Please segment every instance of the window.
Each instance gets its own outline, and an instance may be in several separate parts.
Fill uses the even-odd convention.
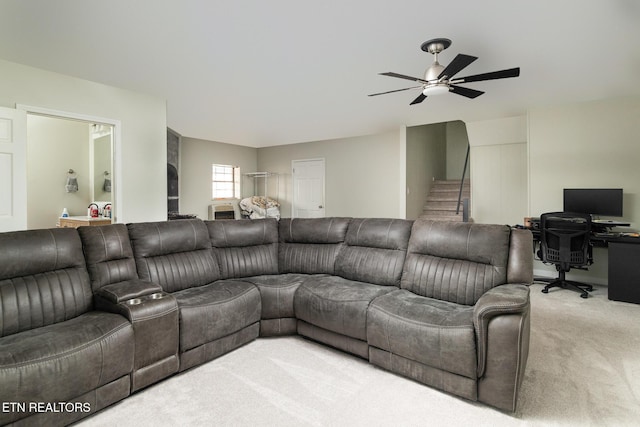
[[[212,164],[212,199],[217,199],[240,198],[240,168],[229,165],[224,165]]]

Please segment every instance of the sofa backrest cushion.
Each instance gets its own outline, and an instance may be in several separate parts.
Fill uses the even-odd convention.
[[[411,231],[412,221],[401,219],[386,219],[358,218],[350,222],[346,236],[345,243],[336,260],[336,274],[348,279],[389,286],[399,286],[408,243]]]
[[[188,219],[157,222],[133,223],[127,225],[136,263],[139,278],[157,283],[167,292],[173,292],[184,289],[208,284],[220,278],[219,269],[211,251],[211,245],[207,228],[203,221],[198,219]]]
[[[209,234],[214,255],[220,268],[221,279],[273,274],[278,274],[278,221],[274,218],[246,220],[217,220],[205,221]]]
[[[338,253],[343,244],[350,219],[336,217],[334,218],[309,218],[281,219],[279,223],[279,268],[281,273],[326,274],[335,274],[335,261]]]
[[[77,228],[82,242],[87,266],[93,291],[97,290],[106,285],[138,278],[134,257],[126,225],[122,224],[114,224],[103,226],[86,226]]]
[[[0,233],[0,337],[56,323],[76,317],[92,309],[92,294],[82,249],[82,244],[76,229],[66,228],[58,228]]]
[[[471,306],[489,289],[507,282],[507,266],[509,254],[510,230],[509,226],[468,223],[459,223],[440,221],[416,220],[413,226],[402,280],[401,287],[419,295]]]

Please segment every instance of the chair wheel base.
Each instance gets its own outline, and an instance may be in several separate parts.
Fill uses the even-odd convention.
[[[593,292],[593,286],[591,285],[581,283],[564,279],[564,277],[561,277],[556,280],[552,282],[547,285],[542,289],[542,293],[548,293],[551,288],[555,287],[559,287],[565,289],[569,289],[574,290],[580,293],[580,297],[585,299],[589,297],[589,292]]]

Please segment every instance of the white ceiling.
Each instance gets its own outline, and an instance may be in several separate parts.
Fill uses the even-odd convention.
[[[378,133],[404,126],[462,119],[468,121],[524,114],[528,108],[628,95],[640,95],[640,2],[636,0],[481,0],[436,1],[428,0],[132,0],[1,0],[0,5],[0,58],[152,95],[167,99],[168,126],[184,136],[257,147]],[[519,78],[465,84],[487,93],[473,100],[452,94],[429,98],[419,105],[408,106],[420,89],[373,97],[366,94],[412,86],[412,82],[377,75],[389,71],[421,77],[433,58],[420,50],[421,43],[436,36],[453,39],[453,45],[439,56],[444,66],[459,52],[480,57],[458,76],[463,76],[519,66],[522,74]]]

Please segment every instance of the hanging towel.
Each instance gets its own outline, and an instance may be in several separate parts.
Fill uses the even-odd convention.
[[[111,180],[110,178],[106,178],[104,179],[103,190],[105,192],[111,192]]]
[[[66,182],[65,189],[67,193],[77,192],[78,191],[78,187],[77,176],[75,173],[69,173],[67,176],[67,180]]]

